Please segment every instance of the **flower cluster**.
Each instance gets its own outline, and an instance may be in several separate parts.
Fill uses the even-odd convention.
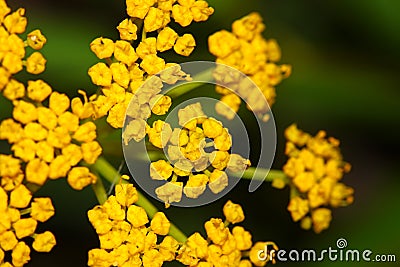
[[[156,147],[164,149],[168,162],[163,159],[150,163],[150,177],[155,180],[169,181],[155,190],[156,195],[168,205],[173,202],[179,202],[182,197],[182,192],[189,198],[198,198],[206,189],[207,183],[212,193],[217,194],[224,190],[228,185],[228,177],[225,171],[238,172],[243,171],[250,165],[250,161],[237,154],[229,154],[232,144],[232,139],[227,128],[223,127],[221,122],[204,114],[200,102],[186,106],[178,111],[178,122],[182,129],[178,128],[172,129],[169,123],[159,120],[155,121],[152,127],[147,128],[147,134],[149,138],[149,142]]]
[[[47,40],[38,29],[29,33],[25,42],[16,34],[24,33],[27,23],[23,9],[19,9],[13,13],[7,15],[10,11],[4,4],[2,14],[4,14],[2,18],[0,45],[1,49],[0,58],[2,57],[0,69],[0,89],[5,97],[12,100],[13,106],[12,118],[1,121],[0,126],[0,139],[10,142],[14,157],[5,157],[1,164],[14,170],[2,174],[2,187],[8,184],[19,185],[25,178],[26,182],[43,185],[48,178],[55,179],[68,176],[68,183],[75,189],[79,190],[96,181],[96,176],[91,173],[87,167],[73,167],[82,161],[92,165],[103,150],[96,140],[96,125],[92,122],[83,122],[90,116],[91,106],[87,103],[82,103],[81,98],[70,99],[67,95],[54,91],[51,86],[41,79],[28,81],[26,86],[12,76],[21,71],[23,64],[26,68],[26,72],[37,74],[45,70],[45,60],[39,52],[35,52],[27,59],[23,61],[26,46],[36,49],[41,49]],[[38,59],[33,62],[32,57]],[[37,71],[31,71],[33,67]],[[19,64],[21,67],[15,68]]]
[[[216,88],[217,93],[222,94],[221,103],[216,108],[217,112],[229,118],[233,118],[233,113],[238,111],[241,101],[240,97],[246,101],[247,107],[267,121],[265,114],[275,101],[275,86],[290,75],[291,71],[291,67],[285,64],[280,66],[275,63],[281,59],[281,52],[276,40],[272,39],[267,40],[261,35],[265,28],[261,17],[258,13],[254,12],[232,23],[232,32],[222,30],[215,33],[208,38],[209,51],[217,57],[216,62],[230,66],[240,71],[247,76],[245,80],[242,76],[233,75],[229,68],[223,68],[214,75],[217,81],[225,86],[217,85]],[[260,90],[262,94],[255,93]],[[264,104],[266,99],[268,105]],[[226,105],[231,109],[226,109]]]
[[[231,230],[228,225],[242,222],[245,217],[241,206],[229,200],[223,207],[223,212],[226,218],[225,222],[219,218],[212,218],[205,223],[204,226],[207,235],[207,239],[197,232],[188,237],[184,245],[179,248],[176,259],[187,266],[209,267],[235,266],[245,267],[258,266],[264,266],[270,261],[275,264],[275,260],[268,255],[265,256],[265,260],[260,260],[258,256],[260,250],[262,250],[267,246],[272,246],[276,251],[279,248],[272,242],[257,242],[253,245],[251,233],[241,226],[234,226]]]
[[[33,249],[38,252],[50,252],[56,243],[55,237],[49,230],[42,233],[35,233],[39,222],[45,222],[54,215],[54,208],[50,198],[34,198],[32,201],[32,193],[23,184],[16,186],[12,191],[7,191],[0,186],[0,265],[5,267],[22,266],[29,262],[31,249],[28,244],[31,244]],[[31,243],[30,238],[34,241]]]
[[[352,203],[354,190],[340,182],[344,174],[350,170],[351,165],[343,161],[339,148],[339,141],[331,137],[327,139],[325,131],[319,131],[314,137],[298,129],[296,125],[292,125],[286,129],[285,134],[287,141],[285,153],[290,157],[283,168],[284,173],[290,178],[290,184],[292,188],[292,193],[288,208],[294,221],[301,221],[302,228],[307,229],[313,228],[316,234],[328,228],[332,218],[331,211],[328,207],[343,207]]]
[[[234,226],[231,230],[228,225],[242,222],[245,217],[241,206],[230,201],[223,206],[223,212],[226,218],[225,222],[218,218],[212,218],[204,224],[207,235],[207,240],[197,232],[188,237],[184,243],[179,242],[168,234],[171,224],[163,212],[156,212],[151,221],[143,208],[134,204],[138,199],[138,194],[133,184],[117,184],[114,195],[110,196],[104,204],[99,205],[88,211],[88,218],[99,236],[100,248],[96,248],[89,251],[88,266],[161,266],[166,261],[176,260],[187,266],[238,266],[245,267],[254,265],[263,267],[268,261],[275,262],[269,255],[262,262],[258,257],[259,250],[263,250],[267,244],[277,250],[277,246],[272,242],[258,242],[253,245],[251,233],[240,226]]]
[[[161,140],[159,135],[155,129],[150,127],[147,123],[152,114],[157,115],[165,115],[168,111],[172,103],[171,98],[167,95],[162,94],[161,91],[165,84],[168,85],[174,84],[180,80],[191,80],[190,75],[188,75],[182,71],[180,65],[173,65],[164,70],[160,73],[148,78],[135,93],[131,98],[129,105],[126,109],[126,114],[122,115],[126,118],[126,124],[123,131],[122,136],[124,144],[128,145],[130,140],[141,141],[146,135],[148,132],[150,140],[155,147],[162,148]],[[154,123],[160,126],[160,123]]]
[[[122,128],[126,109],[134,94],[143,83],[153,75],[173,65],[167,62],[158,54],[173,49],[178,55],[189,56],[197,45],[194,38],[189,32],[180,36],[175,30],[168,26],[172,19],[183,27],[190,25],[193,21],[198,22],[207,20],[214,11],[206,1],[188,0],[126,0],[128,18],[124,19],[117,27],[120,35],[120,40],[114,41],[108,38],[98,37],[89,46],[99,59],[104,59],[106,62],[100,62],[91,67],[88,72],[94,84],[100,86],[102,95],[94,95],[90,98],[94,108],[94,117],[99,118],[107,115],[107,121],[113,128]],[[137,35],[137,30],[141,30],[140,41]]]
[[[170,223],[164,213],[160,212],[155,213],[150,221],[145,210],[141,207],[134,204],[138,199],[138,194],[135,187],[131,184],[118,184],[115,189],[115,196],[110,196],[104,204],[96,206],[92,209],[88,211],[88,218],[99,236],[100,244],[100,248],[96,248],[89,251],[88,266],[162,266],[163,262],[170,261],[175,259],[175,253],[179,244],[173,237],[168,235],[170,228]],[[162,242],[158,242],[161,237]]]

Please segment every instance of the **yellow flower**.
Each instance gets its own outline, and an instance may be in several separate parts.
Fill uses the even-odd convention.
[[[77,190],[81,190],[85,187],[91,184],[94,184],[97,180],[97,176],[91,173],[89,169],[86,167],[73,167],[68,173],[67,181],[70,186],[74,189]]]
[[[194,49],[196,45],[195,39],[194,39],[193,35],[189,34],[185,34],[182,36],[177,38],[176,42],[174,46],[174,50],[177,54],[185,56],[189,56],[192,52]]]
[[[331,212],[332,211],[326,208],[318,208],[311,213],[311,216],[313,224],[313,228],[316,233],[319,233],[324,230],[328,228],[331,220],[332,220]]]
[[[228,200],[224,206],[223,208],[223,212],[225,216],[227,221],[234,224],[238,223],[243,221],[245,217],[243,211],[242,207],[238,204],[233,203],[232,201]]]
[[[47,40],[44,35],[43,35],[39,29],[36,29],[28,34],[27,37],[27,42],[30,47],[36,50],[40,50],[46,44]]]
[[[88,73],[91,78],[92,82],[96,85],[103,86],[109,86],[111,85],[112,77],[112,73],[105,63],[100,62],[96,64],[89,68]]]
[[[137,202],[138,198],[138,193],[135,187],[131,184],[117,184],[115,188],[116,199],[121,206],[127,207]]]
[[[206,258],[208,255],[208,242],[197,232],[188,237],[188,238],[185,244],[190,250],[190,252],[194,253],[195,257],[200,259],[201,258]]]
[[[1,131],[0,132],[0,139],[5,140],[3,139],[7,139],[10,144],[15,143],[22,139],[23,137],[24,132],[21,125],[10,118],[11,119],[6,119],[1,121],[0,126]]]
[[[51,179],[55,179],[63,177],[67,177],[66,176],[71,167],[69,160],[63,155],[59,155],[50,163],[49,178]]]
[[[292,217],[295,222],[298,221],[304,217],[309,211],[309,204],[307,200],[299,197],[295,197],[291,199],[289,204],[287,208],[289,212],[290,212]]]
[[[18,241],[18,240],[13,232],[14,231],[7,231],[0,234],[0,246],[4,251],[8,251],[11,250],[17,245]]]
[[[177,37],[178,39],[178,34],[172,29],[170,27],[166,27],[160,31],[157,36],[156,46],[158,51],[163,52],[172,48],[173,47],[174,47]]]
[[[89,164],[94,164],[97,159],[101,154],[102,153],[102,149],[100,145],[97,141],[90,141],[92,142],[83,143],[81,147],[84,161],[88,163]]]
[[[338,183],[333,186],[330,197],[330,204],[333,208],[334,207],[346,206],[350,204],[354,201],[353,192],[354,194],[354,189],[345,185],[342,183]]]
[[[48,132],[41,124],[33,122],[29,122],[31,123],[26,124],[24,128],[24,131],[25,137],[31,139],[35,141],[40,141],[46,139]]]
[[[25,16],[24,18],[25,13],[25,9],[23,8],[19,8],[19,9],[5,17],[3,23],[4,27],[6,28],[9,33],[15,33],[20,34],[24,32],[26,32],[25,31],[27,24],[27,20]]]
[[[34,159],[36,151],[36,143],[31,139],[22,139],[22,140],[12,145],[11,149],[14,153],[15,156],[21,159],[26,162],[30,161],[30,160]]]
[[[141,207],[134,205],[130,205],[127,211],[127,219],[132,225],[132,226],[137,228],[142,226],[148,223],[149,221],[145,210]]]
[[[38,234],[35,236],[34,241],[32,244],[32,246],[36,251],[41,252],[50,252],[55,245],[56,245],[56,241],[55,236],[49,231],[47,231],[41,234]]]
[[[221,122],[213,118],[208,118],[203,121],[202,125],[204,133],[205,136],[209,138],[215,138],[223,133],[223,127]]]
[[[138,56],[142,59],[144,59],[145,56],[150,55],[154,55],[157,53],[156,42],[156,38],[154,37],[150,37],[141,41],[136,49],[136,52]]]
[[[28,102],[21,100],[19,101],[13,101],[14,108],[13,111],[13,118],[18,121],[24,124],[26,124],[35,120],[36,120],[38,115],[36,107],[32,104]]]
[[[232,144],[232,140],[227,128],[223,128],[222,133],[216,137],[214,139],[214,147],[219,150],[222,151],[227,151],[231,148]],[[246,165],[248,163],[247,161]]]
[[[57,92],[53,92],[50,96],[49,101],[49,107],[55,114],[59,116],[65,112],[69,107],[70,106],[70,102],[69,98],[66,94],[62,94]]]
[[[79,125],[79,117],[76,115],[68,111],[66,111],[58,117],[58,125],[65,128],[70,132],[74,132],[78,129]]]
[[[3,95],[10,100],[15,100],[21,98],[25,96],[25,88],[24,84],[17,81],[13,79],[11,79],[4,88]]]
[[[152,231],[158,235],[167,235],[169,231],[170,227],[170,223],[169,221],[163,212],[157,212],[151,221],[150,226]]]
[[[208,238],[210,238],[213,243],[218,245],[222,245],[226,240],[228,238],[229,230],[230,229],[226,228],[222,220],[218,218],[212,218],[204,224],[205,229],[207,233]]]
[[[158,198],[163,201],[165,202],[166,207],[169,207],[169,204],[173,202],[180,202],[180,201],[182,197],[182,193],[183,183],[181,182],[168,182],[163,185],[157,188],[156,188],[155,192]]]
[[[114,56],[117,60],[125,64],[129,67],[135,63],[138,58],[138,55],[136,54],[134,49],[130,43],[126,41],[122,40],[117,40],[115,43],[115,47]]]
[[[134,18],[137,18],[144,19],[150,8],[152,6],[155,4],[156,0],[126,0],[127,10],[126,10],[128,15]]]
[[[225,30],[221,30],[209,36],[208,40],[208,44],[210,52],[214,55],[219,58],[224,58],[232,53],[236,50],[240,48],[240,44],[238,39],[235,36],[235,35]]]
[[[175,254],[179,246],[179,244],[174,238],[170,236],[166,236],[160,244],[159,251],[163,256],[163,260],[166,261],[172,261],[174,258],[175,260]]]
[[[161,71],[165,68],[165,63],[164,59],[161,58],[154,54],[150,54],[145,56],[140,64],[140,68],[141,67],[150,75],[156,74],[157,73]]]
[[[255,35],[260,33],[265,29],[265,25],[262,23],[262,19],[259,13],[255,12],[253,12],[248,15],[240,19],[241,20],[236,20],[232,25],[232,32],[237,36],[240,38],[247,40],[251,40],[253,39]]]
[[[147,124],[145,120],[141,119],[134,119],[129,122],[126,126],[123,132],[122,137],[123,140],[125,145],[128,145],[129,141],[132,139],[136,141],[137,142],[141,141],[145,136],[146,134],[146,128]]]
[[[8,70],[10,74],[15,74],[19,72],[23,69],[23,63],[20,56],[17,55],[11,52],[7,52],[4,56],[2,61],[2,65]]]
[[[31,200],[32,196],[32,194],[25,186],[21,184],[13,190],[10,194],[10,199],[9,203],[11,207],[20,208],[26,208],[29,204]]]
[[[34,159],[29,161],[26,167],[25,173],[27,181],[39,185],[43,185],[46,181],[49,174],[50,170],[49,166],[43,161],[37,158]]]
[[[95,138],[96,140],[96,126],[93,122],[89,121],[79,126],[73,136],[74,139],[80,142],[89,142],[94,140]]]
[[[209,187],[211,191],[215,194],[217,194],[219,193],[228,186],[228,177],[226,173],[220,170],[216,169],[214,169],[209,178]]]
[[[147,129],[147,133],[149,137],[149,142],[155,146],[159,148],[161,148],[165,147],[170,138],[172,131],[171,126],[167,123],[163,121],[159,120],[158,120],[153,123],[153,127]]]
[[[149,249],[151,250],[147,250],[144,252],[142,262],[143,260],[143,266],[156,267],[161,267],[163,263],[163,257],[161,253],[158,250],[154,249]]]
[[[57,116],[54,111],[48,108],[44,107],[38,107],[37,110],[37,118],[39,123],[45,127],[50,130],[54,129],[57,125]]]
[[[227,166],[230,159],[230,156],[228,152],[224,151],[213,151],[210,155],[210,161],[213,167],[219,170],[223,170]]]
[[[67,129],[63,127],[57,127],[48,132],[47,141],[50,145],[56,148],[61,148],[65,147],[70,144],[71,140],[71,137]]]
[[[190,9],[191,13],[192,13],[193,19],[195,22],[206,21],[209,17],[211,15],[214,13],[214,9],[211,7],[209,7],[207,2],[206,1],[198,0],[197,2],[196,0]]]
[[[11,155],[6,155],[0,154],[0,175],[1,177],[10,176],[12,177],[16,175],[21,171],[20,160],[17,159],[12,157]]]
[[[37,225],[37,221],[32,218],[24,218],[26,219],[21,219],[14,223],[13,225],[14,231],[15,229],[15,234],[18,239],[21,239],[25,237],[33,235],[36,229]]]
[[[92,41],[90,45],[90,49],[94,52],[99,59],[102,59],[111,57],[114,51],[114,43],[111,39],[100,37]]]
[[[251,232],[246,231],[243,227],[239,226],[235,226],[232,230],[233,237],[235,238],[236,242],[236,247],[240,250],[247,250],[251,248],[252,244],[252,237],[250,233]]]
[[[165,115],[168,111],[171,105],[172,105],[172,101],[170,97],[165,95],[156,95],[150,99],[150,104],[152,112],[157,115]]]
[[[11,255],[12,255],[12,262],[14,266],[22,266],[29,262],[30,258],[30,248],[23,242],[19,242],[14,248]]]
[[[164,21],[166,19],[165,14],[169,14],[164,11],[158,8],[152,7],[150,7],[148,12],[144,20],[144,29],[146,32],[150,32],[155,31],[162,28],[163,27],[169,22],[169,15],[167,15],[167,19],[168,20]]]
[[[293,178],[293,183],[296,185],[300,192],[306,192],[312,188],[316,181],[314,176],[313,173],[307,172],[303,172]]]
[[[128,19],[125,19],[119,24],[117,28],[119,32],[120,36],[121,39],[124,40],[130,41],[138,39],[137,38],[137,28],[136,24],[133,23],[131,19],[127,18]]]
[[[191,12],[190,11],[189,7],[177,4],[175,5],[173,5],[172,11],[172,15],[175,21],[175,22],[179,23],[182,27],[186,27],[186,26],[190,25],[193,20],[193,16]]]
[[[206,188],[206,184],[207,184],[209,179],[208,179],[207,175],[203,174],[197,174],[195,175],[189,176],[189,178],[183,190],[186,196],[190,198],[198,198],[204,192]]]
[[[80,90],[78,90],[78,93],[82,94],[84,97],[84,104],[82,101],[79,97],[76,97],[72,99],[71,104],[71,108],[72,112],[76,115],[81,119],[84,119],[88,118],[93,115],[93,107],[92,103],[89,103],[87,99],[86,94],[84,91]]]
[[[31,217],[36,220],[41,222],[45,222],[55,214],[55,210],[51,200],[50,198],[34,198],[34,199],[31,205]]]
[[[43,80],[39,80],[33,81],[29,80],[28,83],[27,91],[28,95],[29,98],[35,101],[40,102],[44,101],[52,92],[52,88],[45,82]]]
[[[127,89],[130,81],[130,75],[127,68],[125,64],[121,63],[113,63],[110,65],[110,69],[112,73],[113,80],[118,84],[124,88]]]
[[[45,69],[46,60],[41,53],[37,52],[33,52],[26,60],[26,68],[27,72],[34,74],[38,74],[42,73]]]
[[[150,165],[150,177],[155,180],[166,180],[171,176],[173,171],[173,167],[168,163],[164,160],[159,160],[155,162],[152,162]]]

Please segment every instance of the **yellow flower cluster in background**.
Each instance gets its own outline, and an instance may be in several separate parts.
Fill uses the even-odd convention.
[[[122,128],[126,110],[133,95],[147,79],[174,64],[165,62],[160,53],[173,49],[178,55],[189,56],[197,45],[194,38],[189,32],[180,36],[168,25],[172,19],[183,27],[190,25],[193,21],[198,22],[205,21],[214,11],[206,1],[186,0],[126,0],[126,10],[129,17],[120,22],[117,28],[120,35],[120,40],[114,41],[108,38],[98,37],[89,46],[99,59],[104,59],[106,62],[100,62],[91,67],[88,72],[94,84],[101,87],[101,95],[94,95],[90,98],[94,108],[94,117],[99,118],[107,115],[107,121],[113,128]],[[170,98],[162,101],[171,102]]]
[[[0,265],[5,267],[12,266],[22,266],[29,262],[31,249],[28,244],[32,244],[32,248],[38,252],[50,252],[56,243],[55,237],[49,230],[42,233],[36,233],[39,222],[45,222],[54,215],[54,208],[50,198],[32,198],[32,193],[23,184],[16,186],[13,190],[7,191],[0,186]],[[33,239],[33,243],[28,242],[28,237]]]
[[[241,101],[239,96],[246,101],[247,107],[265,120],[269,119],[263,116],[270,109],[264,108],[257,110],[259,106],[264,104],[261,102],[266,100],[270,107],[275,101],[276,93],[274,87],[291,74],[291,67],[285,64],[281,65],[276,64],[281,58],[281,52],[276,40],[272,39],[267,40],[262,36],[265,26],[262,21],[262,17],[258,13],[254,12],[232,23],[232,32],[225,30],[219,31],[208,37],[208,44],[210,53],[217,57],[216,62],[222,64],[232,67],[247,75],[256,86],[243,79],[240,77],[230,76],[230,71],[226,68],[214,78],[218,81],[224,80],[223,84],[227,85],[228,88],[218,85],[216,87],[216,92],[222,95],[221,102],[227,105],[231,109],[226,109],[221,104],[217,106],[217,112],[231,119],[233,118],[232,111],[237,112],[240,106]],[[260,95],[254,92],[259,90],[263,93]]]
[[[242,222],[245,218],[244,213],[241,206],[229,200],[223,207],[223,211],[225,218],[225,222],[220,218],[212,218],[205,223],[204,226],[208,238],[204,238],[198,231],[188,237],[186,242],[181,246],[177,252],[177,260],[187,266],[209,267],[216,266],[237,266],[242,267],[263,266],[270,262],[275,263],[274,259],[267,255],[263,261],[258,258],[259,251],[264,249],[266,245],[271,246],[276,250],[279,248],[272,242],[257,242],[253,245],[251,233],[241,226],[235,226],[231,228],[228,226]]]
[[[228,186],[228,177],[225,171],[238,172],[243,171],[250,165],[250,161],[237,154],[229,153],[232,145],[232,139],[227,128],[223,127],[221,122],[204,114],[200,103],[195,103],[182,108],[178,112],[178,122],[182,129],[178,128],[172,129],[169,123],[159,120],[155,121],[152,127],[147,128],[147,134],[149,137],[149,142],[158,148],[162,148],[166,153],[168,162],[163,159],[150,163],[150,177],[155,180],[164,180],[168,182],[156,189],[155,192],[158,197],[165,202],[166,206],[173,202],[180,202],[182,197],[182,192],[189,198],[197,198],[205,192],[207,184],[214,194],[218,194]],[[207,153],[206,149],[213,149]]]
[[[288,207],[294,221],[301,221],[301,227],[305,229],[313,228],[316,234],[328,228],[332,217],[330,207],[334,208],[347,206],[353,202],[353,188],[347,186],[340,181],[345,173],[350,171],[351,165],[343,161],[339,148],[339,141],[331,137],[327,139],[325,131],[319,131],[314,137],[298,129],[296,125],[292,125],[285,130],[285,136],[287,140],[285,153],[290,157],[283,168],[284,173],[290,178],[290,185],[292,189],[291,198]]]

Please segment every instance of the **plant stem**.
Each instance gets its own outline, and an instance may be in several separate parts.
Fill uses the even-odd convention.
[[[101,178],[98,178],[95,184],[92,185],[92,188],[94,192],[99,203],[100,204],[104,204],[104,203],[107,199],[108,198],[107,193],[105,189],[102,181]]]
[[[266,169],[251,167],[244,171],[241,177],[241,178],[248,179],[253,179],[261,180],[269,182],[271,182],[275,179],[281,179],[285,182],[288,182],[288,178],[284,173],[283,171],[270,169],[271,170]],[[257,176],[254,176],[256,169],[257,171]],[[235,176],[235,173],[231,173],[232,176]]]
[[[107,160],[102,157],[100,157],[92,167],[99,173],[107,180],[112,183],[114,179],[119,173]],[[136,204],[144,208],[151,219],[158,211],[158,210],[142,193],[138,192],[139,198]],[[177,240],[177,241],[182,243],[186,241],[187,239],[186,235],[178,228],[171,222],[170,230],[169,234]],[[126,181],[122,180],[121,183],[127,183]]]

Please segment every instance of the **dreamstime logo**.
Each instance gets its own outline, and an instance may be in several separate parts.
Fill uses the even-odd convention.
[[[367,262],[396,262],[396,254],[375,254],[369,249],[362,250],[356,249],[346,249],[348,245],[347,239],[339,238],[336,242],[336,248],[329,247],[320,251],[319,252],[313,249],[296,250],[296,249],[289,250],[279,249],[278,251],[271,249],[267,246],[263,249],[258,251],[257,257],[261,261],[266,261],[270,259],[274,259],[277,261],[285,262],[289,261],[296,262],[318,262],[328,260],[333,262],[337,261],[344,262],[358,262],[362,261]]]
[[[252,162],[255,171],[250,178],[249,192],[253,192],[264,182],[260,179],[251,178],[261,174],[261,168],[266,176],[265,170],[270,170],[275,154],[276,144],[276,129],[273,115],[266,99],[262,92],[248,76],[234,68],[213,62],[200,61],[184,63],[168,68],[149,78],[135,93],[127,109],[123,130],[123,152],[129,170],[136,183],[148,194],[158,200],[176,206],[190,207],[208,204],[224,196],[239,182],[244,170],[230,172],[228,166],[225,171],[228,177],[228,182],[219,182],[226,186],[216,194],[212,187],[219,186],[218,183],[210,184],[192,185],[185,191],[178,188],[177,183],[183,183],[183,189],[187,180],[174,173],[168,178],[162,179],[156,179],[151,175],[150,164],[156,160],[152,155],[162,155],[168,165],[188,172],[189,176],[203,172],[208,175],[214,170],[214,166],[209,168],[212,161],[212,152],[217,149],[212,139],[203,137],[199,144],[206,144],[201,147],[195,147],[209,160],[196,165],[195,161],[186,157],[177,146],[170,141],[171,132],[178,131],[187,131],[180,115],[184,113],[186,123],[197,119],[199,109],[201,116],[218,119],[229,132],[232,142],[228,152],[233,160],[232,154],[239,155],[244,159],[250,159],[250,144],[249,135],[242,119],[222,101],[206,96],[187,98],[181,97],[192,88],[202,90],[200,86],[218,86],[238,95],[254,115],[258,125],[259,141],[260,154],[257,163]],[[174,100],[173,104],[165,116],[161,117],[162,125],[159,134],[161,150],[155,152],[153,147],[146,142],[146,131],[153,125],[154,119],[151,114],[157,101],[151,100],[156,98],[160,99],[164,96],[171,96]],[[189,74],[191,78],[182,79],[176,75],[183,74]],[[192,193],[201,192],[199,197],[191,197],[188,191]],[[134,137],[124,136],[125,131]],[[131,125],[135,125],[127,131],[125,130]],[[186,164],[176,165],[182,161]],[[176,96],[181,98],[175,102]]]

